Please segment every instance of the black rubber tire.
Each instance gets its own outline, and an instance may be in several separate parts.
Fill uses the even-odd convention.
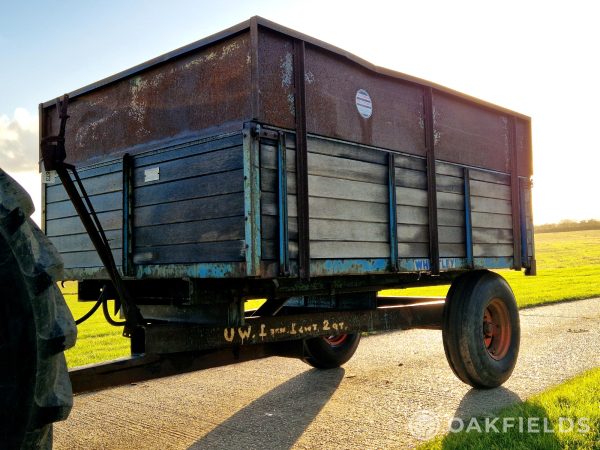
[[[443,326],[443,341],[445,353],[449,364],[453,371],[460,380],[476,388],[493,388],[501,385],[509,378],[516,364],[520,341],[520,326],[518,310],[513,292],[507,282],[498,274],[484,270],[466,273],[455,279],[449,291],[444,309]],[[483,318],[485,310],[493,299],[499,300],[506,308],[510,324],[509,339],[506,354],[499,359],[493,358],[486,348],[483,333]]]
[[[341,344],[337,345],[333,345],[328,341],[326,337],[317,337],[303,340],[303,361],[312,366],[319,369],[327,369],[338,368],[347,362],[354,354],[360,342],[360,333],[349,333]]]
[[[72,406],[72,391],[63,351],[75,344],[77,330],[73,318],[56,283],[62,275],[62,262],[56,249],[30,218],[34,209],[30,197],[13,179],[0,169],[0,411],[0,443],[3,449],[48,449],[52,447],[52,422],[66,419]]]

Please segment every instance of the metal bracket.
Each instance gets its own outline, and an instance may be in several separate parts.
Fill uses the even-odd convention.
[[[118,271],[107,239],[103,229],[76,169],[73,165],[65,163],[66,156],[65,141],[66,122],[69,117],[67,113],[69,96],[65,95],[62,100],[57,99],[57,111],[59,115],[60,123],[59,135],[51,136],[41,139],[41,151],[45,170],[56,170],[59,177],[101,260],[107,271],[117,293],[117,300],[121,303],[126,320],[123,335],[131,338],[144,323],[141,313],[133,301]],[[74,175],[75,183],[71,177],[69,171]]]

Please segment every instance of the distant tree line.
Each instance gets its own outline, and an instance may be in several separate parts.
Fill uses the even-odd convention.
[[[550,224],[536,225],[534,228],[536,233],[561,232],[570,231],[596,230],[600,229],[600,220],[591,219],[589,220],[583,220],[578,222],[571,220],[563,220],[558,223]]]

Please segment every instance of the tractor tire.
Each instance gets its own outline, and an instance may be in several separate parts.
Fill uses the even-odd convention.
[[[349,360],[354,354],[360,342],[361,333],[350,333],[326,337],[322,336],[303,340],[303,361],[312,366],[319,369],[327,369],[338,368]]]
[[[442,335],[445,352],[449,364],[456,376],[465,383],[477,388],[489,389],[499,386],[509,378],[516,364],[520,341],[520,330],[519,313],[514,295],[508,283],[498,274],[485,270],[479,270],[464,274],[454,280],[448,293],[444,310]]]
[[[0,168],[0,442],[4,449],[48,449],[52,447],[52,423],[67,418],[72,406],[72,391],[63,351],[75,344],[77,330],[72,316],[56,283],[62,276],[63,265],[58,252],[29,216],[35,211],[31,199],[22,187]]]

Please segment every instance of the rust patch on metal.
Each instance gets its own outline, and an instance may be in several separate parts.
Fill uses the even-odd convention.
[[[250,55],[249,34],[245,33],[183,56],[175,61],[159,65],[76,98],[70,106],[70,117],[66,135],[68,162],[80,162],[107,155],[134,146],[212,127],[232,121],[241,121],[250,116]],[[48,124],[45,135],[54,134],[58,126],[54,106],[44,109]]]

